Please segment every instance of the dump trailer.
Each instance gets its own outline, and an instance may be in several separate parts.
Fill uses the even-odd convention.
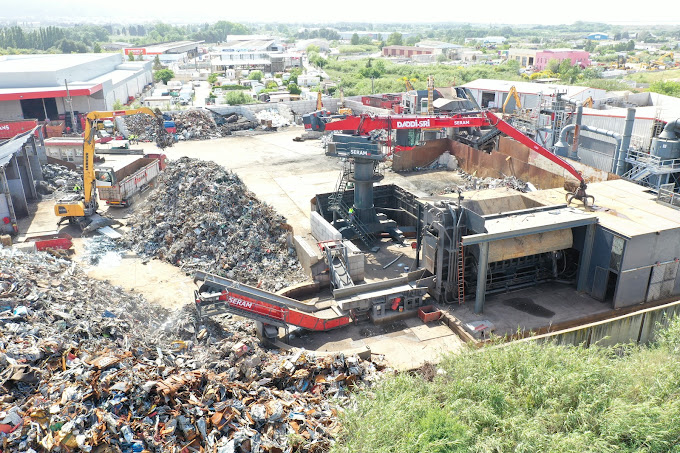
[[[96,170],[96,184],[98,191],[99,199],[106,202],[109,206],[127,207],[131,205],[134,196],[149,187],[165,167],[166,163],[166,156],[163,154],[153,154],[139,159],[117,170],[107,167],[101,167]]]

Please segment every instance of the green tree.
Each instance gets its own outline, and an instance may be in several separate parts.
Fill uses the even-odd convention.
[[[244,92],[239,90],[240,91],[231,91],[226,94],[225,99],[226,103],[230,105],[235,105],[252,103],[254,101],[248,96],[246,96]]]
[[[301,94],[301,90],[296,83],[289,83],[288,86],[288,90],[290,94],[298,95]]]
[[[137,55],[136,61],[144,61],[144,57],[141,53]]]
[[[401,34],[397,32],[394,32],[388,37],[387,41],[387,45],[403,45],[403,39],[402,34]]]
[[[288,81],[289,85],[290,83],[297,84],[297,80],[298,76],[302,74],[302,70],[299,68],[294,68],[290,70],[290,77]]]
[[[545,69],[555,73],[559,72],[560,65],[560,61],[558,59],[552,58],[553,59],[549,59],[549,60],[545,68]]]
[[[100,53],[102,52],[102,48],[98,42],[95,42],[94,46],[93,47],[93,52],[96,53]]]
[[[680,82],[670,81],[658,81],[650,84],[649,91],[670,96],[680,97]]]
[[[153,70],[157,71],[163,69],[163,66],[160,60],[159,55],[156,55],[153,61]]]
[[[313,52],[319,53],[320,51],[320,47],[316,45],[309,45],[306,49],[307,53],[310,54]]]
[[[351,38],[350,43],[352,45],[359,45],[360,41],[360,39],[357,33],[354,33]]]
[[[129,53],[128,54],[128,61],[135,61],[135,57],[133,53],[131,52]]]
[[[175,77],[175,75],[173,71],[169,69],[162,69],[160,70],[155,72],[154,75],[154,80],[157,81],[161,81],[165,84],[167,84],[171,79]]]
[[[263,75],[262,71],[258,70],[257,70],[250,72],[250,73],[248,77],[249,80],[254,80],[261,81],[263,77]]]
[[[212,73],[208,76],[207,81],[212,85],[213,85],[217,82],[218,76],[218,74],[216,73]]]

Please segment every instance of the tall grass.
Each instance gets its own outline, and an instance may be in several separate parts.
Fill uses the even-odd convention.
[[[344,417],[343,438],[333,447],[335,452],[559,452],[659,452],[680,451],[680,323],[676,318],[666,330],[659,334],[657,342],[649,346],[621,346],[614,348],[587,348],[539,344],[532,341],[447,356],[439,366],[440,371],[431,383],[418,376],[401,374],[384,381],[375,388],[358,395]]]

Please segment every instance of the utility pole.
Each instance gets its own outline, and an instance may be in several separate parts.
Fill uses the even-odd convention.
[[[64,80],[67,94],[67,98],[66,100],[68,104],[69,108],[70,115],[71,121],[72,131],[76,133],[78,132],[78,127],[75,120],[75,117],[72,105],[72,100],[66,79]]]

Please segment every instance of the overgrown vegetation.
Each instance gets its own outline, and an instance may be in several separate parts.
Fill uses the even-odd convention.
[[[333,80],[339,80],[345,95],[353,95],[370,94],[373,82],[373,92],[380,93],[405,91],[404,76],[412,81],[415,89],[426,89],[428,75],[434,75],[436,86],[449,86],[463,84],[479,78],[493,78],[507,80],[523,80],[518,73],[518,63],[511,61],[497,66],[483,65],[478,65],[467,67],[438,64],[423,66],[397,64],[388,60],[367,58],[358,60],[342,61],[332,60],[328,61],[324,69]]]
[[[334,448],[334,452],[483,452],[521,451],[526,452],[677,452],[680,439],[680,321],[675,318],[667,329],[660,332],[656,343],[649,346],[621,346],[613,348],[561,346],[530,341],[480,351],[470,350],[460,355],[447,357],[429,382],[419,376],[403,373],[385,380],[375,388],[357,395],[354,407],[345,414],[342,440]]]

